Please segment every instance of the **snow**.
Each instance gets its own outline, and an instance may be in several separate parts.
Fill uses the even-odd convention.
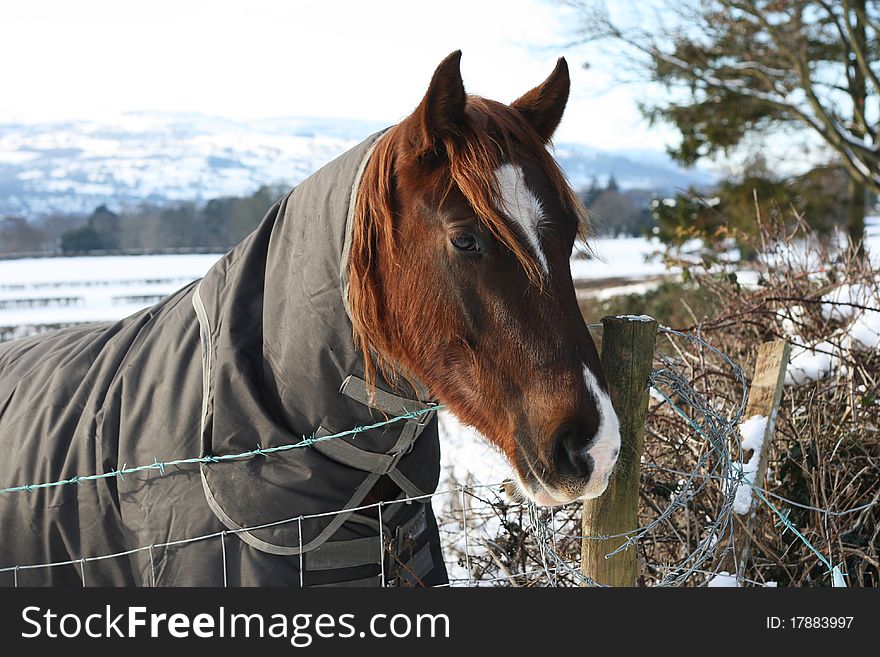
[[[251,193],[263,184],[282,182],[295,185],[325,163],[359,142],[363,137],[382,126],[353,121],[335,126],[294,118],[276,126],[272,121],[238,122],[211,117],[196,117],[189,115],[144,115],[138,113],[105,116],[39,126],[18,124],[0,132],[0,164],[16,167],[15,175],[20,184],[13,195],[0,198],[0,204],[7,213],[37,213],[63,210],[88,212],[100,203],[138,203],[153,196],[166,200],[194,200]]]
[[[652,385],[648,390],[650,398],[656,401],[661,403],[666,401],[666,397],[665,397],[655,388]]]
[[[0,261],[0,289],[13,285],[65,285],[69,283],[106,284],[113,281],[152,280],[167,278],[186,278],[190,280],[201,276],[220,258],[222,254],[187,254],[180,255],[104,256],[11,259]]]
[[[767,417],[760,415],[755,415],[742,422],[739,428],[741,436],[741,446],[744,451],[759,451],[762,447],[767,424]]]
[[[800,305],[795,305],[790,307],[784,312],[779,312],[778,315],[781,319],[782,327],[786,334],[792,337],[799,338],[799,334],[798,325],[803,322],[806,315],[804,307]]]
[[[782,318],[782,328],[790,337],[794,346],[785,378],[785,385],[801,385],[831,377],[839,370],[846,350],[880,351],[880,277],[876,277],[872,282],[839,285],[821,297],[820,314],[824,320],[841,326],[831,329],[825,339],[813,345],[805,344],[799,334],[798,323],[805,320],[806,314],[802,306],[794,306],[787,311],[788,317]],[[875,251],[880,253],[880,244]]]
[[[114,321],[130,315],[169,295],[204,274],[220,258],[220,254],[188,254],[184,255],[160,255],[48,258],[31,258],[0,261],[0,329],[6,337],[22,337],[44,326],[55,326],[89,322]]]
[[[441,446],[441,477],[446,479],[446,488],[451,482],[457,485],[476,482],[482,484],[500,483],[512,477],[511,468],[505,456],[486,439],[474,429],[463,424],[449,411],[439,411],[438,417]],[[445,487],[442,480],[439,489]]]
[[[864,350],[867,351],[880,349],[880,312],[873,311],[863,313],[853,321],[848,330],[848,335],[851,341],[851,348]]]
[[[441,446],[441,471],[437,491],[454,491],[463,485],[472,486],[502,483],[511,478],[511,468],[503,455],[474,429],[463,424],[449,411],[441,411],[437,414]],[[466,542],[462,515],[457,511],[460,507],[458,494],[453,496],[444,495],[434,499],[435,510],[443,520],[441,534],[444,538],[444,549],[447,568],[451,581],[466,582],[469,576],[466,566],[458,557],[467,551],[472,558],[485,552],[484,540],[495,540],[502,530],[502,519],[476,498],[469,498],[468,529],[469,538]],[[478,497],[494,497],[488,488],[484,488],[477,492]],[[494,495],[501,493],[497,488]]]
[[[838,354],[839,348],[827,340],[812,346],[796,346],[792,350],[785,378],[785,385],[801,385],[825,379],[831,377],[838,367],[839,361]]]
[[[597,290],[577,290],[578,299],[595,299],[599,301],[604,301],[618,296],[631,295],[644,295],[655,290],[660,286],[661,281],[654,281],[607,287]]]
[[[740,586],[735,576],[730,574],[725,571],[721,571],[713,576],[707,583],[707,587],[715,588],[734,587],[738,587]]]
[[[661,250],[661,242],[655,238],[630,237],[620,238],[607,237],[590,240],[591,249],[596,254],[596,258],[576,258],[571,261],[572,278],[576,280],[590,280],[606,278],[615,278],[640,279],[650,276],[667,275],[671,273],[659,259],[653,258],[654,254]]]
[[[821,313],[825,319],[842,321],[849,319],[863,311],[858,306],[878,307],[878,288],[876,284],[873,285],[859,283],[855,284],[845,284],[836,288],[822,297]]]
[[[740,269],[735,272],[737,283],[742,287],[748,289],[755,289],[759,287],[760,276],[759,272],[752,270],[746,270]]]
[[[849,321],[849,326],[845,328],[846,338],[843,343],[850,348],[864,350],[880,350],[880,276],[870,284],[859,283],[841,285],[822,297],[821,313],[824,318],[833,321]]]
[[[616,317],[619,319],[626,319],[631,321],[644,322],[650,322],[655,321],[653,317],[647,315],[641,314],[643,315],[625,315]]]
[[[748,461],[739,464],[744,481],[736,485],[733,508],[734,512],[741,515],[747,514],[750,510],[752,505],[752,490],[759,464],[761,451],[767,426],[768,418],[762,415],[755,415],[742,422],[739,428],[741,439],[741,446],[743,455],[749,451],[753,452]]]

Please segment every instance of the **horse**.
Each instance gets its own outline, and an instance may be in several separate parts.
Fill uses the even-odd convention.
[[[0,477],[0,585],[431,586],[448,582],[430,498],[439,481],[438,404],[474,428],[507,456],[515,476],[515,498],[550,506],[598,496],[605,490],[620,449],[619,429],[597,352],[577,303],[569,263],[574,241],[588,235],[588,215],[547,148],[567,104],[571,81],[563,58],[548,78],[509,105],[465,93],[458,50],[440,62],[417,109],[397,124],[368,138],[299,184],[269,210],[257,229],[204,276],[157,304],[116,323],[77,326],[0,345],[0,443],[5,454]]]

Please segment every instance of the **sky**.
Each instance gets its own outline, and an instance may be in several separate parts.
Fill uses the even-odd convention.
[[[572,73],[572,95],[556,141],[578,142],[606,150],[659,150],[674,142],[674,133],[666,126],[649,127],[637,110],[636,100],[656,91],[644,86],[619,84],[615,77],[613,52],[598,53],[563,45],[572,39],[573,16],[554,0],[444,0],[440,2],[384,0],[153,0],[140,2],[113,0],[31,0],[0,4],[0,117],[46,120],[131,111],[188,111],[240,119],[286,116],[326,116],[396,122],[408,114],[422,98],[435,66],[454,49],[463,50],[462,71],[467,91],[508,103],[547,77],[559,56],[566,56]],[[583,68],[586,60],[602,63]]]

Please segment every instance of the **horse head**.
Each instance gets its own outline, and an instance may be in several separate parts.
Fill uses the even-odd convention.
[[[355,340],[363,352],[371,376],[377,367],[387,378],[397,371],[423,384],[434,397],[504,452],[514,468],[521,495],[547,506],[597,496],[604,492],[619,451],[619,431],[596,349],[577,303],[569,262],[575,239],[586,236],[587,213],[546,147],[561,120],[571,86],[564,58],[545,81],[509,105],[466,94],[460,72],[460,52],[454,52],[439,65],[417,110],[381,137],[364,172],[358,194],[349,267],[351,281],[349,297]]]

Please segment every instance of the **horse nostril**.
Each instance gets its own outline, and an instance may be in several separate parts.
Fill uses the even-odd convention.
[[[554,434],[552,450],[553,464],[560,475],[577,477],[583,479],[588,479],[594,467],[593,459],[587,454],[586,441],[583,436],[585,432],[579,431],[577,427],[569,425],[560,428]]]

